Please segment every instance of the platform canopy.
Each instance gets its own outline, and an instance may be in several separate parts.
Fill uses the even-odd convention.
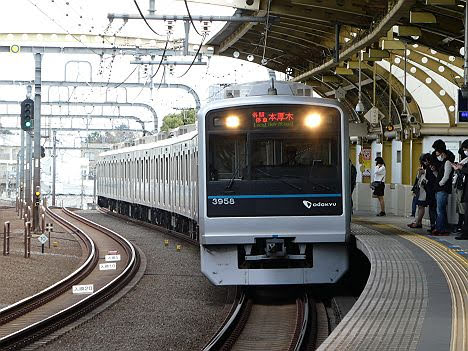
[[[385,125],[402,126],[401,115],[406,116],[403,101],[404,92],[403,85],[406,47],[407,104],[406,110],[414,119],[416,124],[433,123],[449,126],[456,125],[456,106],[458,89],[463,83],[464,10],[465,2],[457,0],[328,0],[260,0],[258,10],[238,8],[236,14],[243,15],[268,16],[266,23],[229,23],[207,44],[215,46],[215,54],[229,56],[256,62],[274,70],[287,73],[293,80],[307,83],[315,87],[315,92],[324,97],[339,97],[345,104],[353,121],[366,120],[354,111],[358,98],[359,54],[361,52],[362,82],[362,101],[367,112],[374,106],[378,108]],[[339,41],[339,55],[334,51]]]

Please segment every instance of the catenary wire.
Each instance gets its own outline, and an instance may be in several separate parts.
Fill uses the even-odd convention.
[[[160,34],[156,32],[148,22],[146,18],[142,12],[136,0],[133,0],[136,7],[141,17],[144,21],[145,23],[151,31],[155,34],[159,36],[161,36]]]
[[[204,41],[206,37],[205,35],[204,35],[200,44],[195,55],[190,65],[186,71],[180,76],[176,77],[179,78],[181,78],[187,74],[193,65],[195,61],[197,58],[202,46]]]
[[[184,0],[185,6],[186,7],[189,18],[192,25],[192,26],[198,35],[201,36],[201,35],[198,31],[194,24],[190,11],[188,5],[187,0]]]

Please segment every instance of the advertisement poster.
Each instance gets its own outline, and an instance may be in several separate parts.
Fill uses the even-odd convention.
[[[360,170],[362,174],[362,180],[363,182],[370,181],[371,173],[371,148],[362,148],[359,156],[360,166],[361,164]]]

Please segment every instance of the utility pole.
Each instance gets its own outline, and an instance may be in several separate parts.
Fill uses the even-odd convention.
[[[53,155],[52,153],[53,160],[52,179],[52,206],[56,206],[56,160],[57,156],[56,151],[56,130],[53,130]]]
[[[41,184],[40,179],[40,174],[41,144],[40,146],[41,138],[41,69],[42,53],[34,53],[35,65],[35,76],[34,83],[35,87],[34,106],[34,185],[33,189],[35,201],[32,208],[33,212],[33,222],[32,227],[35,232],[39,232],[40,220],[39,216],[40,208],[40,196],[41,192],[40,187]]]
[[[25,183],[25,201],[27,206],[31,206],[32,202],[31,183],[31,178],[32,150],[32,146],[31,137],[30,133],[26,132],[22,132],[25,133],[26,141],[26,160],[25,175],[24,179]]]
[[[21,147],[19,152],[20,156],[19,181],[18,187],[19,185],[19,197],[22,204],[24,201],[24,166],[25,164],[24,159],[25,149],[24,145],[25,133],[22,129],[20,133],[21,135]],[[23,205],[21,205],[21,208],[23,208]]]

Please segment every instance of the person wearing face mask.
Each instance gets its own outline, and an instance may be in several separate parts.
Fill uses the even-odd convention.
[[[428,205],[428,209],[430,221],[430,229],[427,230],[430,234],[435,229],[437,213],[436,198],[435,199],[436,194],[437,172],[437,168],[439,167],[439,163],[434,155],[430,154],[426,154],[425,160],[426,166],[426,175],[427,183],[425,188],[426,192],[426,201]]]
[[[376,216],[386,216],[385,209],[384,197],[386,170],[384,161],[382,157],[376,157],[375,161],[376,165],[374,172],[374,180],[371,185],[373,188],[373,197],[378,198],[381,210]]]
[[[445,143],[441,140],[437,140],[433,145],[439,165],[437,172],[437,180],[435,185],[436,195],[437,214],[436,223],[436,228],[432,231],[432,235],[448,235],[447,206],[448,200],[448,196],[452,191],[452,180],[453,172],[452,163],[455,159],[454,153],[446,149]]]
[[[463,231],[464,216],[466,208],[465,204],[463,200],[464,180],[465,176],[460,170],[455,170],[453,178],[454,191],[456,196],[456,208],[458,215],[458,222],[456,227],[455,232],[460,233]],[[458,152],[460,162],[457,164],[463,165],[468,162],[468,158],[465,154],[464,148],[460,148]]]
[[[430,154],[423,154],[420,158],[420,168],[417,175],[415,184],[413,187],[414,198],[415,198],[417,202],[418,210],[417,215],[414,222],[408,225],[408,227],[413,228],[422,228],[422,220],[425,213],[425,209],[429,204],[430,197],[427,191],[428,180],[425,174],[429,174],[430,170],[428,170],[429,166],[429,162]]]
[[[468,161],[463,164],[459,163],[453,165],[453,169],[458,172],[464,176],[463,187],[463,194],[462,201],[465,205],[464,220],[464,224],[463,229],[461,235],[454,239],[461,240],[468,240]],[[468,159],[468,139],[466,139],[461,146],[466,157],[464,160]]]

